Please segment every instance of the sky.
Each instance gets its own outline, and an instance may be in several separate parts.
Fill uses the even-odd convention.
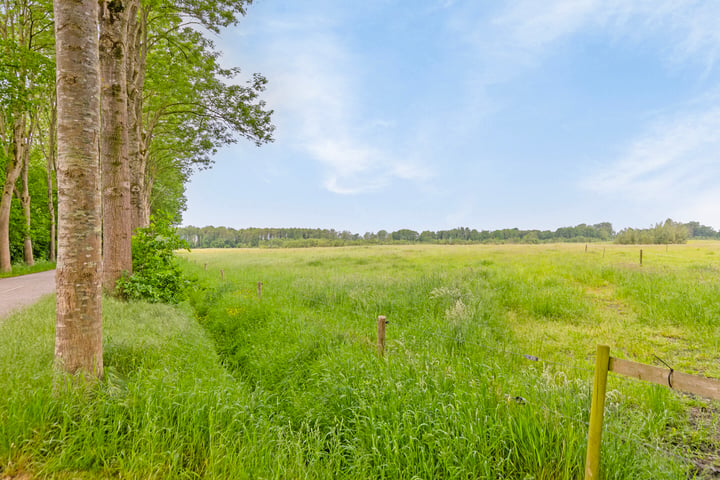
[[[419,231],[468,227],[483,230],[510,228],[554,230],[558,227],[611,222],[617,231],[626,227],[645,228],[669,218],[682,222],[695,221],[720,229],[720,6],[720,2],[657,0],[532,0],[511,2],[466,0],[256,0],[240,23],[214,38],[225,65],[242,68],[245,82],[254,71],[264,74],[270,82],[263,98],[274,112],[275,142],[258,148],[245,140],[218,151],[213,168],[195,173],[187,190],[188,206],[182,224],[194,226],[331,228],[359,233],[407,228]]]

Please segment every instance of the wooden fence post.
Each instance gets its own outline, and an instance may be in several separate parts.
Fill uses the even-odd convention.
[[[207,271],[207,263],[205,263],[204,266],[204,270]]]
[[[643,251],[644,250],[640,249],[640,266],[642,266],[643,262]]]
[[[607,380],[607,376],[609,365],[609,346],[603,345],[597,345],[596,362],[591,405],[585,472],[585,480],[596,480],[600,478],[600,460],[602,429]]]
[[[377,322],[377,344],[378,354],[381,359],[384,355],[385,341],[386,319],[386,316],[380,315]]]
[[[224,280],[224,271],[222,268],[220,271],[221,280],[225,281]]]
[[[258,298],[261,300],[262,300],[262,290],[263,282],[258,282],[257,285]]]

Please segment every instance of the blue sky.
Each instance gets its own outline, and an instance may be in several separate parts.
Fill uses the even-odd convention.
[[[213,169],[196,173],[189,186],[184,225],[244,227],[315,227],[362,232],[405,228],[437,230],[464,226],[480,229],[551,229],[583,223],[612,222],[616,230],[629,226],[646,227],[670,217],[678,221],[696,220],[720,229],[720,7],[720,2],[655,0],[556,0],[504,2],[449,0],[315,0],[311,1],[257,0],[241,23],[215,39],[227,65],[240,66],[245,73],[261,72],[270,80],[265,99],[275,112],[276,142],[259,148],[246,142],[219,151]]]

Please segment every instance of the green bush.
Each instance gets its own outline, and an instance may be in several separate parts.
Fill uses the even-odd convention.
[[[184,277],[173,252],[178,249],[188,249],[188,243],[179,237],[175,228],[171,226],[169,219],[164,217],[153,217],[148,227],[138,229],[132,240],[132,252],[133,274],[122,276],[117,285],[123,298],[133,300],[144,300],[156,303],[178,303],[186,298],[189,281]]]

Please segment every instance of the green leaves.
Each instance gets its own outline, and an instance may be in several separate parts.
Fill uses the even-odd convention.
[[[240,14],[244,14],[244,2],[180,2],[175,13],[159,16],[149,25],[148,42],[151,46],[148,52],[143,117],[148,155],[148,172],[153,181],[151,199],[154,211],[161,209],[180,212],[184,209],[184,184],[195,169],[208,168],[212,163],[212,156],[224,145],[237,142],[241,137],[259,145],[272,141],[273,126],[271,122],[271,112],[260,97],[268,81],[261,74],[255,74],[243,84],[238,83],[239,68],[222,68],[213,43],[200,32],[189,26],[190,16],[211,30],[215,28],[208,25],[227,26]]]
[[[154,303],[178,303],[186,298],[186,290],[189,283],[183,276],[173,252],[178,249],[188,248],[187,243],[178,236],[175,230],[171,225],[168,215],[160,215],[151,219],[150,225],[145,228],[138,229],[132,241],[133,274],[129,276],[123,276],[118,283],[118,288],[124,298],[134,300],[144,300]]]

